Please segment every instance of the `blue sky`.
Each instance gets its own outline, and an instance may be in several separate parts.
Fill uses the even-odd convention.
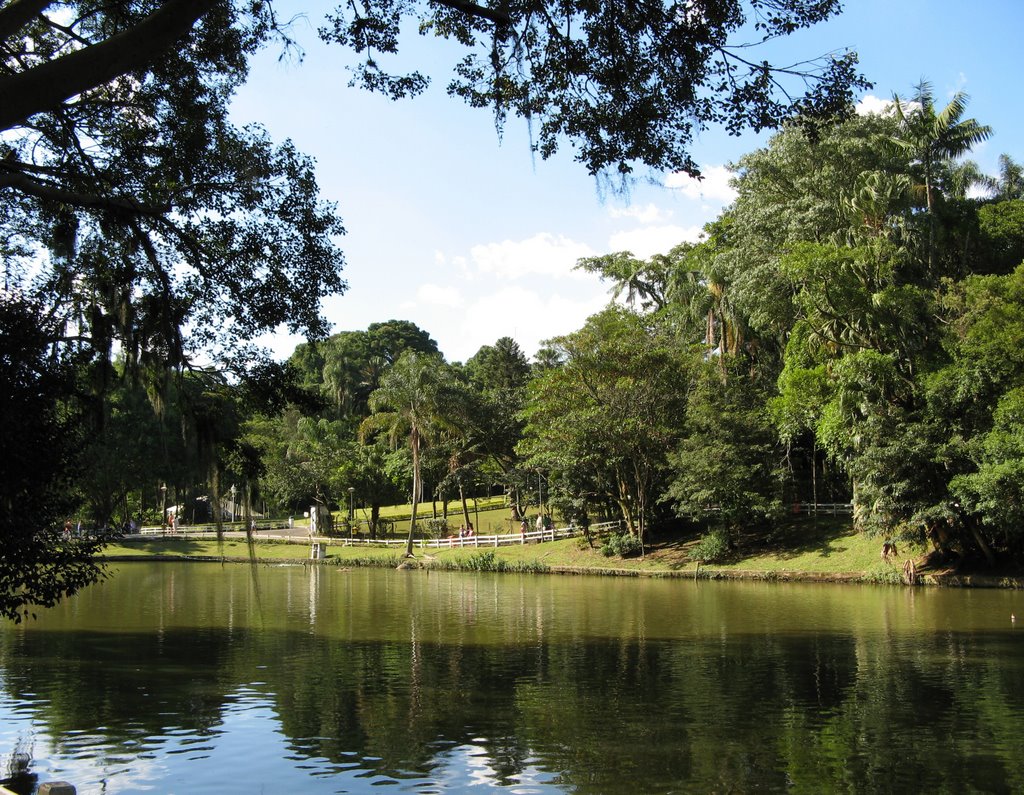
[[[371,323],[395,318],[411,320],[432,335],[449,361],[463,361],[503,335],[515,338],[529,357],[545,339],[575,330],[608,301],[607,285],[573,269],[578,258],[625,250],[644,258],[695,237],[730,199],[725,165],[766,142],[767,135],[728,136],[717,130],[703,134],[691,150],[707,176],[699,185],[674,175],[661,175],[663,185],[637,184],[627,198],[606,193],[566,149],[547,162],[531,155],[529,130],[523,122],[510,119],[500,140],[488,111],[470,109],[444,93],[453,57],[442,43],[411,36],[403,59],[435,77],[431,89],[419,99],[393,102],[347,86],[350,52],[318,43],[314,30],[329,7],[289,0],[277,5],[281,18],[304,12],[292,31],[306,51],[302,63],[278,62],[277,51],[262,52],[232,109],[237,123],[260,122],[279,141],[289,138],[315,159],[323,199],[335,202],[348,232],[340,242],[346,255],[346,293],[326,299],[323,310],[337,331],[364,329]],[[970,94],[968,115],[994,128],[994,136],[972,154],[984,170],[994,173],[1001,152],[1024,161],[1024,129],[1018,48],[1024,22],[1022,0],[850,0],[841,16],[788,39],[774,60],[797,60],[848,47],[859,52],[862,72],[876,85],[866,99],[906,96],[922,77],[932,84],[938,104],[960,89]],[[288,356],[299,339],[278,334],[266,341],[279,356]]]

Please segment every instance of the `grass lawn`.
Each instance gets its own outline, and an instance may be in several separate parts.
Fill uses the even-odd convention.
[[[750,543],[727,563],[700,566],[706,577],[720,571],[724,576],[748,575],[752,577],[801,576],[895,581],[907,556],[920,557],[925,549],[900,548],[900,558],[894,563],[883,563],[880,558],[881,540],[853,532],[849,517],[808,518],[794,518],[769,539]],[[685,575],[694,571],[696,564],[687,553],[697,540],[697,536],[682,538],[655,538],[642,557],[604,557],[598,540],[592,548],[581,538],[522,545],[416,550],[416,558],[425,565],[457,565],[485,553],[514,567],[598,573],[674,574]],[[256,541],[250,546],[242,539],[206,540],[157,538],[113,544],[105,550],[106,557],[200,557],[267,560],[307,560],[310,552],[308,542]],[[328,544],[327,562],[342,565],[396,565],[402,560],[402,547],[350,547]]]

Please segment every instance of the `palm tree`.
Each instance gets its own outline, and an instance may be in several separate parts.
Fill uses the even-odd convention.
[[[372,414],[361,423],[359,436],[362,441],[374,433],[385,431],[393,447],[397,447],[404,437],[412,455],[413,479],[411,520],[406,552],[407,557],[412,557],[414,534],[421,491],[421,449],[436,430],[447,425],[442,413],[441,388],[446,379],[445,364],[439,356],[407,350],[384,375],[378,388],[370,395],[369,404]]]
[[[667,293],[670,301],[681,308],[690,321],[703,327],[703,341],[710,355],[717,352],[722,363],[723,379],[725,375],[724,356],[738,354],[744,343],[745,327],[732,295],[730,279],[726,270],[716,258],[721,246],[721,231],[710,226],[705,228],[713,233],[711,238],[698,244],[674,249],[680,256],[669,280]]]
[[[355,393],[351,369],[347,361],[339,356],[334,355],[326,357],[322,372],[323,387],[342,416],[349,414],[353,409]]]
[[[915,87],[915,93],[911,101],[905,103],[894,95],[894,107],[899,131],[888,139],[890,143],[908,154],[919,163],[923,171],[925,202],[929,220],[929,243],[928,248],[929,268],[934,265],[935,222],[934,211],[934,190],[939,167],[947,161],[956,159],[970,151],[975,145],[988,139],[992,133],[991,127],[979,123],[974,119],[963,119],[969,97],[963,92],[958,92],[940,112],[935,110],[932,86],[924,80]]]
[[[999,181],[983,172],[975,161],[968,160],[949,168],[949,191],[954,198],[961,199],[966,198],[972,188],[980,188],[986,192],[991,193],[999,190]]]
[[[611,295],[614,302],[625,292],[625,304],[632,307],[638,303],[643,311],[663,309],[666,303],[665,295],[666,285],[675,249],[668,255],[656,255],[649,260],[642,260],[633,256],[631,252],[625,251],[601,256],[580,259],[574,269],[596,274],[604,281],[612,282]]]
[[[999,166],[1000,174],[996,181],[996,189],[998,197],[1003,200],[1024,199],[1024,167],[1012,159],[1009,155],[1001,154],[999,158]]]

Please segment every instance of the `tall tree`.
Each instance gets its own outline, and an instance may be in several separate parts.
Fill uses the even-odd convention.
[[[503,476],[510,475],[518,460],[514,447],[521,437],[523,424],[520,414],[526,403],[527,389],[532,376],[530,364],[517,343],[507,336],[497,340],[493,346],[483,346],[467,363],[466,367],[474,393],[460,401],[466,412],[462,424],[464,439],[475,454],[469,459],[487,457],[507,488],[512,480]]]
[[[604,281],[611,282],[611,294],[613,302],[624,294],[626,305],[634,309],[639,303],[639,308],[645,311],[664,309],[667,301],[666,294],[674,263],[682,251],[688,248],[688,244],[683,244],[665,255],[657,254],[646,260],[640,260],[627,251],[580,259],[574,268],[598,275]]]
[[[1021,464],[1020,432],[1021,393],[1024,381],[1024,265],[1004,276],[971,276],[953,287],[944,297],[946,326],[943,345],[951,360],[933,374],[927,384],[928,407],[945,434],[941,460],[950,479],[951,502],[959,508],[941,528],[943,547],[982,551],[991,562],[1000,554],[1011,553],[1019,557],[1024,548],[1024,538],[1016,521],[1016,496],[1019,486],[1012,481]]]
[[[730,285],[731,296],[739,316],[746,319],[748,329],[759,341],[762,356],[781,354],[795,317],[792,287],[780,268],[781,259],[795,242],[846,242],[852,219],[844,198],[856,196],[862,174],[869,172],[898,173],[906,167],[906,156],[879,145],[879,137],[896,131],[892,117],[871,114],[854,117],[814,138],[796,125],[788,125],[773,137],[768,145],[746,155],[735,164],[737,197],[727,215],[718,221],[708,243],[720,239],[711,252],[713,263]]]
[[[964,119],[969,97],[963,92],[957,92],[942,110],[936,110],[932,86],[923,80],[916,86],[909,102],[902,101],[898,96],[894,96],[894,109],[898,124],[898,131],[888,139],[893,145],[907,153],[919,165],[926,208],[929,220],[928,255],[930,270],[934,269],[936,222],[935,213],[936,192],[939,188],[941,169],[947,162],[961,157],[978,144],[988,139],[992,132],[991,128],[972,119]]]
[[[0,414],[4,418],[0,424],[0,511],[0,617],[19,621],[36,606],[47,607],[101,577],[101,565],[91,557],[102,544],[94,538],[80,538],[65,529],[64,522],[72,517],[75,478],[79,470],[85,420],[76,408],[75,361],[52,346],[58,331],[39,306],[3,292],[0,296],[0,381]]]
[[[669,460],[673,475],[664,495],[681,515],[704,521],[719,521],[726,537],[734,537],[738,530],[761,524],[780,513],[781,481],[774,435],[764,408],[765,399],[755,383],[742,377],[723,378],[718,364],[707,363],[696,369],[687,405],[682,438]],[[729,365],[743,364],[732,358]]]
[[[345,444],[334,474],[340,491],[352,489],[351,497],[354,507],[369,505],[370,511],[368,523],[369,538],[376,538],[380,524],[381,506],[403,501],[404,491],[391,475],[395,466],[389,466],[388,456],[405,453],[389,453],[385,440],[366,444],[353,440]]]
[[[678,437],[685,412],[687,373],[699,351],[692,356],[653,318],[641,316],[618,307],[611,307],[589,319],[583,330],[553,340],[565,364],[544,371],[531,383],[529,403],[524,411],[526,426],[519,450],[527,458],[526,466],[549,473],[553,482],[566,481],[590,497],[595,508],[606,502],[614,506],[631,534],[640,538],[652,516],[664,481],[666,457]]]
[[[1017,200],[1024,199],[1024,166],[1005,153],[999,156],[999,175],[995,183],[997,197],[1003,200]]]
[[[404,438],[412,458],[412,508],[406,555],[412,556],[418,505],[421,498],[422,485],[421,454],[424,446],[439,427],[445,424],[440,398],[446,366],[441,358],[407,350],[386,373],[379,386],[370,397],[369,404],[372,414],[362,422],[359,435],[364,439],[378,432],[385,432],[394,447]]]

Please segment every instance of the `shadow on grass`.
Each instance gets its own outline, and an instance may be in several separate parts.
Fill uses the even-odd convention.
[[[175,555],[173,556],[208,554],[209,550],[209,542],[196,539],[184,538],[172,538],[163,536],[149,538],[115,541],[112,545],[134,550],[136,549],[147,555]],[[109,554],[117,554],[116,550],[112,550],[108,547],[105,552]],[[224,544],[229,543],[226,538]]]
[[[745,555],[772,553],[782,560],[789,560],[813,553],[825,558],[848,551],[848,546],[842,546],[846,536],[852,532],[849,516],[802,516],[792,517],[773,530],[768,537],[750,546],[744,545],[740,552]]]
[[[761,533],[754,531],[740,534],[736,541],[736,547],[726,562],[732,562],[764,555],[773,555],[781,560],[791,560],[814,552],[824,558],[847,552],[846,537],[852,532],[848,516],[820,516],[790,516],[769,532]],[[698,544],[705,529],[689,529],[684,532],[658,537],[648,548],[650,554],[657,558],[659,564],[676,571],[692,568],[697,564],[688,554]]]

